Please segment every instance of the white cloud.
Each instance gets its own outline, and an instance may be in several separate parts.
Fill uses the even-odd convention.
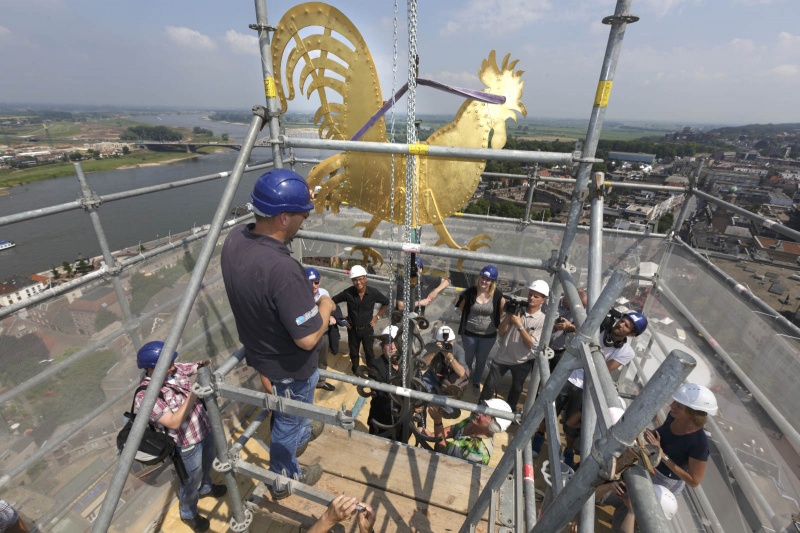
[[[768,73],[778,78],[789,80],[800,79],[800,69],[797,65],[787,64],[782,64],[784,65],[779,65],[769,70]]]
[[[793,51],[797,51],[800,47],[800,35],[794,35],[790,33],[786,32],[781,32],[778,36],[778,41],[780,46],[787,48]]]
[[[548,0],[528,0],[524,3],[510,0],[471,0],[464,8],[454,14],[451,20],[446,21],[440,32],[443,35],[449,35],[461,32],[479,32],[491,35],[506,35],[517,31],[541,19],[552,10],[552,3]]]
[[[751,52],[755,50],[755,46],[754,42],[750,39],[746,39],[734,38],[730,43],[732,49],[738,52]]]
[[[216,46],[210,37],[190,28],[171,26],[166,26],[165,29],[167,35],[172,41],[180,46],[191,48],[195,50],[214,50]]]
[[[260,54],[258,42],[258,38],[252,35],[243,34],[232,29],[230,29],[225,34],[224,38],[232,51],[239,54],[256,55]]]

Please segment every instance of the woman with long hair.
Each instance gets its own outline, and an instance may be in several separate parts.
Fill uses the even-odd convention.
[[[488,356],[495,342],[505,300],[501,291],[496,288],[498,276],[498,268],[493,265],[486,265],[477,277],[475,285],[463,291],[459,296],[455,304],[461,313],[461,319],[459,329],[465,354],[467,368],[471,368],[474,361],[475,367],[472,375],[473,391],[476,395],[480,395],[480,383]]]
[[[654,431],[645,430],[645,438],[648,443],[659,446],[661,453],[661,460],[655,471],[654,483],[666,487],[676,495],[680,494],[687,484],[692,487],[698,486],[703,479],[710,451],[709,440],[704,428],[708,415],[715,415],[718,410],[716,398],[708,388],[695,384],[685,384],[678,388],[673,395],[673,401],[670,405],[670,411],[664,423]]]

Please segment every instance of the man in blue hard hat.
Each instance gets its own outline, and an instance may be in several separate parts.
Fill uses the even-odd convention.
[[[175,442],[186,476],[180,480],[179,495],[179,511],[181,520],[196,532],[207,531],[210,526],[209,520],[198,513],[197,499],[209,496],[219,498],[227,493],[227,486],[212,484],[210,474],[215,454],[210,422],[204,405],[192,391],[192,378],[197,372],[198,368],[210,362],[206,361],[195,363],[176,363],[177,351],[171,356],[173,361],[150,416],[151,421],[165,428],[166,432]],[[150,341],[140,348],[137,354],[137,367],[146,371],[146,376],[139,386],[148,386],[164,345],[162,341]],[[147,390],[142,389],[136,396],[134,401],[137,411]]]
[[[647,329],[648,321],[644,315],[636,311],[630,311],[624,314],[613,309],[601,325],[600,333],[601,349],[609,372],[613,372],[633,360],[635,353],[627,339],[641,335]],[[564,411],[563,417],[566,446],[564,453],[564,463],[574,468],[575,445],[580,436],[583,400],[584,370],[580,368],[573,371],[556,399],[556,413]],[[532,444],[535,457],[540,452],[544,439],[544,426],[540,425],[539,430],[535,433]]]
[[[252,191],[250,208],[255,216],[255,223],[234,227],[225,240],[221,258],[223,278],[240,339],[244,347],[247,364],[258,371],[266,392],[313,404],[315,388],[318,381],[318,356],[323,335],[328,331],[329,321],[334,305],[329,296],[321,296],[316,303],[305,272],[301,264],[291,257],[286,242],[293,238],[313,207],[307,183],[303,177],[287,169],[272,169],[258,178]],[[318,463],[301,469],[296,456],[305,450],[305,445],[322,433],[323,424],[281,412],[274,412],[270,451],[270,471],[290,477],[297,476],[301,483],[313,485],[321,478],[322,470]],[[288,490],[279,491],[271,488],[273,498],[280,499],[290,496]]]
[[[327,333],[323,336],[323,340],[318,359],[318,366],[320,370],[326,370],[328,366],[327,356],[331,353],[335,354],[338,353],[340,338],[339,326],[346,326],[346,321],[340,309],[337,305],[333,311],[329,320],[329,327]],[[330,296],[329,292],[325,289],[321,287],[321,273],[315,267],[308,267],[304,270],[311,285],[315,301],[318,301],[321,296]],[[335,386],[320,375],[316,388],[330,392],[335,390]]]

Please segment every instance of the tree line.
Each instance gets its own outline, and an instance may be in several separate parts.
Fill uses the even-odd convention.
[[[166,142],[176,142],[183,139],[183,135],[178,131],[164,126],[157,126],[140,125],[129,127],[120,134],[120,140],[127,141],[143,141]]]

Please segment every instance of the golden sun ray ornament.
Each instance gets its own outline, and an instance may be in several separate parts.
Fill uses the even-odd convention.
[[[296,5],[286,13],[276,27],[271,45],[272,60],[275,67],[275,88],[284,113],[287,108],[287,101],[295,98],[295,77],[300,92],[310,98],[315,93],[321,103],[314,117],[321,139],[350,140],[384,104],[377,72],[367,44],[353,23],[335,7],[319,2]],[[315,199],[315,211],[321,214],[326,207],[336,214],[343,201],[373,215],[368,222],[355,225],[363,228],[363,237],[370,238],[381,221],[403,224],[405,220],[405,191],[406,155],[395,156],[395,202],[392,220],[391,191],[391,154],[344,152],[326,158],[308,174],[309,188],[321,187]],[[491,104],[470,99],[464,101],[452,122],[438,129],[422,144],[474,148],[502,149],[506,142],[505,120],[528,114],[521,99],[524,82],[509,54],[498,66],[495,50],[480,65],[478,77],[486,87],[482,92],[506,97],[504,104]],[[453,248],[475,250],[489,246],[490,236],[484,234],[475,236],[465,247],[455,243],[443,221],[464,206],[476,191],[486,160],[467,160],[419,155],[416,170],[418,197],[412,200],[413,226],[432,224],[439,237],[437,242]],[[387,143],[385,121],[382,115],[358,140]],[[383,261],[376,250],[354,247],[376,263]]]

